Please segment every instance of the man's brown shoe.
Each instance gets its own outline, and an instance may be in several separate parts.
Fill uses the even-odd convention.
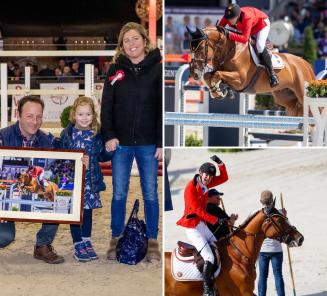
[[[58,264],[64,262],[64,258],[61,256],[57,255],[57,254],[53,247],[49,244],[50,245],[36,246],[34,248],[34,258],[45,261],[46,263],[53,264]]]

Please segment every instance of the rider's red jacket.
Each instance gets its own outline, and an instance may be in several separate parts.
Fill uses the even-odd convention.
[[[231,25],[228,20],[224,17],[222,17],[217,26],[221,26],[225,27],[228,23],[228,25],[237,29],[241,34],[230,32],[229,39],[235,41],[243,43],[247,43],[251,35],[255,35],[257,33],[262,29],[268,25],[263,21],[269,17],[263,12],[253,7],[241,7],[241,14],[235,26]]]
[[[38,166],[35,166],[30,170],[26,172],[29,173],[33,178],[37,178],[44,170],[42,167]]]
[[[217,222],[218,218],[207,213],[206,211],[206,207],[208,199],[208,193],[203,191],[200,185],[197,181],[197,174],[194,179],[188,182],[185,189],[184,194],[184,198],[185,208],[183,217],[177,221],[177,225],[185,227],[192,228],[196,227],[200,221],[205,221],[211,224],[215,224]],[[224,164],[218,166],[221,175],[213,177],[209,184],[208,183],[207,188],[211,188],[220,185],[228,180],[228,176],[226,168]]]

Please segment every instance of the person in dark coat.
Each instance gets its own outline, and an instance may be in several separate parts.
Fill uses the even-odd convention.
[[[214,235],[218,242],[220,238],[222,238],[229,234],[230,234],[230,227],[234,225],[235,221],[239,218],[237,214],[231,214],[230,216],[220,207],[222,192],[220,192],[214,188],[213,188],[208,191],[208,201],[206,209],[207,212],[212,215],[216,217],[218,217],[218,222],[213,225],[209,223],[207,223],[208,228],[209,228]],[[224,221],[228,223],[223,223]]]
[[[111,207],[111,223],[112,237],[107,255],[108,260],[116,260],[116,247],[119,237],[123,233],[126,211],[126,205],[131,171],[133,160],[136,159],[139,172],[144,205],[145,217],[149,242],[147,256],[147,261],[160,260],[161,256],[157,240],[159,219],[159,207],[157,187],[157,179],[158,161],[162,160],[162,59],[159,49],[152,46],[146,31],[143,26],[137,23],[131,22],[124,25],[120,32],[116,52],[105,81],[101,105],[101,131],[108,151],[116,151],[112,160],[113,197]]]

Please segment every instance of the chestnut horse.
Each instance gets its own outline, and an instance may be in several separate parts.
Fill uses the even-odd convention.
[[[258,93],[272,93],[275,103],[285,107],[286,114],[290,116],[303,116],[304,82],[313,80],[315,76],[310,64],[302,58],[291,54],[283,53],[276,53],[282,60],[284,64],[284,69],[274,69],[279,79],[279,85],[271,88],[267,74],[263,67],[258,68],[252,59],[250,52],[249,45],[229,40],[226,36],[226,29],[219,27],[207,27],[202,30],[197,28],[194,33],[187,28],[192,38],[191,44],[192,60],[190,64],[190,74],[196,81],[203,77],[210,91],[211,97],[216,98],[227,96],[227,91],[224,85],[228,85],[232,89],[237,92]],[[212,71],[207,72],[208,64],[212,63]]]
[[[43,191],[42,187],[38,184],[37,180],[27,173],[22,173],[17,176],[17,185],[20,190],[24,192],[36,193],[44,196],[44,198],[52,202],[54,201],[54,197],[57,190],[58,192],[58,186],[56,183],[46,180],[47,184],[45,187],[45,191]]]
[[[276,239],[286,244],[290,247],[302,245],[304,238],[294,227],[290,225],[287,218],[283,215],[272,205],[271,208],[264,208],[256,212],[252,215],[230,235],[219,241],[218,245],[221,261],[221,270],[219,275],[215,280],[215,287],[218,295],[223,296],[253,296],[256,274],[256,269],[255,265],[264,239],[268,237],[274,239]],[[201,296],[203,291],[203,286],[202,282],[196,281],[176,281],[171,274],[171,252],[165,252],[165,296]]]

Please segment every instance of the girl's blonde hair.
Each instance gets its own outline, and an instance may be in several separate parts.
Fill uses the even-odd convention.
[[[96,135],[100,130],[99,116],[93,99],[89,97],[83,96],[79,96],[81,97],[76,98],[72,107],[70,113],[69,119],[72,124],[75,124],[76,122],[75,116],[76,112],[78,106],[82,106],[89,105],[91,108],[93,114],[93,118],[90,129],[94,132],[94,135]]]
[[[134,30],[138,32],[146,42],[145,45],[145,55],[147,55],[153,48],[153,46],[149,38],[146,30],[141,24],[133,22],[129,22],[124,25],[120,31],[118,39],[118,43],[116,48],[116,52],[114,58],[113,57],[113,62],[117,62],[116,61],[119,55],[126,55],[123,48],[123,38],[126,32],[131,31],[129,30]]]

